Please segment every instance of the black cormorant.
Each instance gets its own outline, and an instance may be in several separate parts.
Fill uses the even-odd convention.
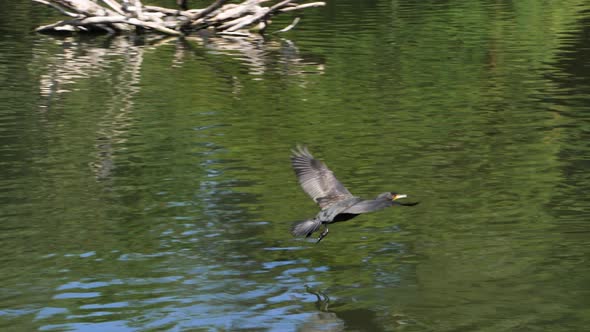
[[[322,162],[314,158],[307,148],[298,146],[296,150],[292,150],[291,163],[302,188],[319,206],[321,210],[314,218],[296,223],[291,227],[291,233],[295,236],[310,236],[324,225],[324,229],[316,243],[320,242],[328,233],[328,224],[337,222],[350,220],[360,214],[380,210],[394,205],[411,206],[418,204],[418,202],[410,203],[403,203],[396,200],[407,196],[393,192],[386,192],[379,195],[374,200],[364,200],[351,194],[338,180],[330,169]]]

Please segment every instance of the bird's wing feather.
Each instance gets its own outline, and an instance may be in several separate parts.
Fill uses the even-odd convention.
[[[341,200],[354,197],[337,179],[329,168],[322,162],[313,157],[306,147],[297,147],[297,149],[292,151],[291,162],[294,170],[301,186],[306,193],[323,209]]]
[[[366,200],[359,202],[343,211],[341,213],[359,214],[377,211],[391,206],[395,204],[392,200],[377,199],[373,200]]]
[[[345,210],[340,212],[341,213],[358,214],[372,212],[396,205],[407,206],[414,206],[420,203],[418,202],[401,202],[388,199],[382,199],[378,198],[374,200],[364,200],[357,203],[349,207]]]

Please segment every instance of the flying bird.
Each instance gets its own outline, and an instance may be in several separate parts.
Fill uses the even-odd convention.
[[[393,192],[386,192],[379,194],[374,200],[364,200],[351,194],[347,188],[336,178],[331,170],[322,162],[314,158],[306,147],[297,146],[296,150],[292,150],[291,163],[302,189],[318,204],[321,210],[314,218],[295,223],[290,230],[294,236],[302,236],[309,237],[323,226],[325,226],[316,243],[318,243],[328,235],[328,224],[349,220],[363,213],[374,212],[394,205],[409,206],[416,206],[419,202],[406,203],[398,202],[399,199],[407,197],[407,195]]]

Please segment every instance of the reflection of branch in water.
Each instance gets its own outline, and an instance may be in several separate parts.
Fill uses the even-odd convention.
[[[68,86],[84,79],[89,79],[102,73],[106,70],[115,73],[108,78],[113,81],[106,85],[113,88],[109,101],[105,102],[104,114],[98,126],[96,142],[97,161],[90,163],[97,179],[108,179],[115,165],[113,158],[113,145],[127,141],[124,137],[130,122],[133,109],[133,97],[140,90],[141,68],[145,47],[135,45],[130,38],[120,36],[107,39],[107,43],[101,44],[94,40],[84,41],[79,38],[70,37],[63,39],[53,39],[60,47],[61,53],[57,54],[50,58],[53,63],[46,65],[47,71],[41,74],[39,82],[42,99],[40,107],[45,111],[49,111],[52,104],[60,101],[60,97],[63,93],[70,92]],[[48,62],[45,55],[46,49],[40,49],[35,53],[40,54],[39,61],[44,64]],[[119,66],[123,69],[112,70],[113,66]]]
[[[141,89],[141,70],[145,51],[175,41],[176,50],[172,66],[183,66],[187,50],[199,52],[207,51],[222,53],[238,59],[248,67],[251,75],[259,76],[269,71],[274,71],[286,76],[297,76],[304,77],[311,74],[323,74],[323,64],[318,59],[306,60],[293,42],[283,39],[266,40],[258,35],[248,38],[240,38],[213,36],[191,37],[186,39],[194,40],[204,46],[197,49],[182,39],[149,35],[141,38],[130,36],[111,36],[107,38],[98,38],[84,39],[77,37],[70,37],[59,39],[49,39],[59,46],[59,51],[47,57],[49,47],[38,47],[35,51],[35,60],[43,70],[39,80],[41,96],[40,108],[44,111],[49,111],[52,104],[59,103],[63,94],[78,89],[78,81],[92,79],[107,72],[111,73],[108,77],[109,81],[102,85],[109,89],[111,93],[104,105],[102,119],[98,124],[96,143],[96,161],[90,164],[98,180],[108,179],[116,165],[114,161],[114,146],[126,142],[126,133],[131,122],[135,96]],[[234,95],[240,95],[242,86],[240,76],[228,73],[215,63],[210,63],[220,71],[222,77],[230,77]]]
[[[112,145],[122,143],[126,141],[125,135],[132,120],[132,114],[134,103],[133,98],[140,91],[141,69],[145,48],[130,44],[127,40],[120,38],[120,43],[117,44],[119,50],[125,50],[123,57],[123,69],[116,74],[114,88],[114,92],[111,97],[111,100],[101,122],[97,140],[108,141],[108,144],[101,143],[96,146],[98,153],[97,160],[91,165],[95,172],[97,180],[110,179],[111,172],[115,166],[113,159],[113,149]]]
[[[212,52],[221,53],[226,54],[243,62],[249,69],[249,74],[259,76],[268,71],[277,71],[284,75],[297,76],[304,76],[314,74],[324,74],[324,66],[320,59],[306,59],[300,52],[293,42],[285,39],[266,39],[259,35],[254,34],[248,38],[227,36],[211,36],[201,37],[193,36],[185,38],[205,47]]]
[[[107,39],[91,39],[87,42],[80,38],[68,37],[61,39],[46,38],[59,46],[62,52],[53,54],[48,60],[47,55],[48,51],[46,47],[35,49],[35,59],[46,69],[40,78],[40,92],[44,100],[41,104],[42,109],[47,109],[54,102],[58,100],[61,94],[69,91],[68,86],[74,84],[79,80],[93,77],[103,73],[105,69],[117,62],[115,56],[125,56],[130,52],[144,51],[145,46],[132,45],[132,37],[112,36]],[[148,42],[156,45],[170,38],[151,38]],[[125,65],[135,66],[126,61]]]
[[[41,108],[48,109],[54,99],[58,99],[61,93],[68,92],[67,85],[72,84],[78,79],[88,77],[92,74],[100,70],[100,62],[108,51],[107,49],[92,48],[87,50],[82,54],[80,54],[78,45],[73,38],[68,38],[61,40],[56,40],[56,43],[61,46],[62,54],[57,54],[49,61],[53,63],[45,65],[48,69],[46,73],[42,74],[39,80],[41,96],[45,97],[46,102],[42,102]],[[39,52],[39,61],[48,61],[44,57],[43,51]]]

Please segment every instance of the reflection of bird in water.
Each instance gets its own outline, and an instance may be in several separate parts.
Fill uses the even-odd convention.
[[[331,300],[325,292],[314,289],[307,285],[305,285],[306,292],[316,297],[315,306],[319,311],[311,316],[297,331],[366,331],[379,332],[391,329],[385,329],[382,321],[378,318],[376,308],[371,309],[371,305],[367,303],[353,301],[348,303],[341,301],[330,306]],[[395,313],[395,317],[400,316]]]
[[[309,285],[305,285],[305,290],[309,293],[316,296],[317,300],[315,303],[318,310],[326,312],[328,312],[328,308],[330,300],[330,298],[323,292],[319,290],[315,290],[310,287]]]
[[[412,206],[419,203],[402,203],[396,200],[406,197],[406,195],[389,192],[382,193],[372,200],[364,200],[351,194],[337,179],[324,163],[315,159],[305,147],[300,147],[292,151],[291,162],[302,189],[320,206],[321,210],[314,218],[297,223],[292,226],[291,233],[295,236],[304,236],[309,237],[313,233],[319,230],[323,223],[324,228],[316,243],[320,242],[328,233],[328,224],[336,222],[349,220],[360,214],[379,210],[395,205]]]

